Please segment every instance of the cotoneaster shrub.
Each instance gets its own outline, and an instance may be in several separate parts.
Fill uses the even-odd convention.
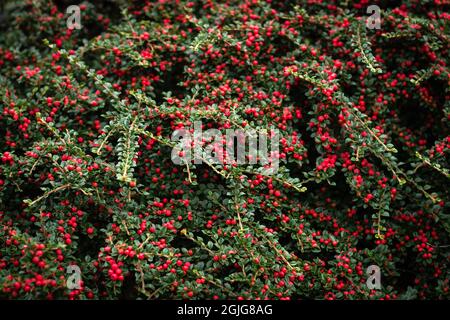
[[[81,29],[69,30],[66,26],[68,1],[7,1],[1,18],[0,55],[0,297],[10,299],[182,299],[449,299],[449,150],[450,142],[449,3],[445,1],[295,1],[186,1],[182,0],[81,2]],[[204,128],[253,128],[260,130],[276,127],[280,132],[280,170],[272,176],[264,175],[260,165],[175,165],[171,159],[171,135],[176,129],[189,128],[194,121],[202,121]],[[381,30],[366,29],[367,5],[376,3],[381,9]],[[372,264],[380,267],[382,289],[368,289],[366,269]],[[68,290],[68,266],[81,268],[82,288]]]

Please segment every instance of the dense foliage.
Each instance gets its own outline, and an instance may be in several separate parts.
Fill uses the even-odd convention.
[[[67,28],[69,1],[6,1],[0,20],[0,298],[77,299],[108,298],[278,299],[448,299],[450,271],[449,156],[450,85],[449,54],[450,45],[449,2],[444,0],[374,1],[381,9],[381,29],[366,28],[368,1],[304,1],[260,0],[194,1],[177,0],[141,1],[93,1],[80,3],[82,29]],[[260,165],[173,164],[171,133],[201,120],[205,128],[277,128],[281,134],[278,172],[268,176]],[[381,289],[368,289],[366,268],[376,264],[381,270]],[[68,266],[79,266],[83,283],[79,289],[67,289]]]

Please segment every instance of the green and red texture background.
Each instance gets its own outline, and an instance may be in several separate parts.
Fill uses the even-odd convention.
[[[67,29],[67,1],[5,1],[0,24],[0,298],[6,299],[384,299],[449,299],[449,208],[450,30],[449,1],[220,1],[92,1],[79,4],[82,29]],[[190,127],[198,119],[207,128],[255,128],[261,131],[274,125],[280,132],[280,172],[266,177],[258,166],[172,164],[170,135],[177,129]],[[374,4],[381,8],[381,29],[366,29],[367,7]],[[381,290],[368,289],[366,269],[372,264],[381,267]],[[69,265],[80,267],[82,283],[79,289],[67,289]]]

